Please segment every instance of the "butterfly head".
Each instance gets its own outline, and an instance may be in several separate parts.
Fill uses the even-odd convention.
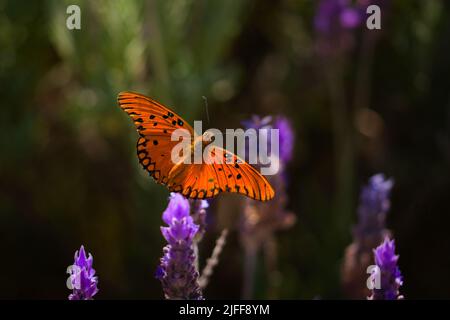
[[[208,130],[201,135],[195,135],[192,146],[196,146],[200,145],[204,147],[205,147],[214,141],[214,133]]]

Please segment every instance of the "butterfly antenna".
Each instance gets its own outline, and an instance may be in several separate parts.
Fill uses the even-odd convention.
[[[202,96],[203,100],[204,98],[205,104],[206,113],[208,124],[208,125],[210,124],[210,120],[208,108],[208,101],[206,96]]]

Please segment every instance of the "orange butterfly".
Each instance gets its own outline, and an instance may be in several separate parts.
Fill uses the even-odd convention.
[[[173,111],[153,100],[141,94],[129,92],[123,92],[118,95],[118,102],[120,106],[133,120],[140,137],[137,142],[137,154],[140,163],[158,183],[166,185],[171,192],[179,192],[188,198],[201,199],[213,197],[222,192],[230,192],[243,194],[255,200],[267,201],[274,197],[275,192],[265,177],[260,174],[257,170],[234,154],[224,149],[217,147],[211,152],[224,157],[224,161],[220,163],[209,161],[199,164],[172,163],[171,158],[172,149],[180,142],[171,140],[171,133],[177,129],[186,129],[194,137],[194,129]],[[189,147],[193,150],[196,143],[201,143],[205,146],[211,142],[204,142],[201,136],[192,141]]]

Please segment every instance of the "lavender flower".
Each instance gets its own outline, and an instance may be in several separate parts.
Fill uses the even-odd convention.
[[[373,250],[374,254],[375,263],[378,267],[375,271],[375,276],[380,276],[380,289],[373,288],[373,293],[370,299],[375,300],[394,300],[401,299],[404,297],[399,295],[399,289],[403,283],[403,279],[399,268],[397,264],[398,262],[399,256],[395,254],[395,245],[394,240],[389,240],[389,237],[386,237],[383,243],[375,249]]]
[[[282,164],[287,164],[291,160],[293,155],[294,139],[294,133],[290,121],[286,117],[280,116],[274,120],[272,116],[261,117],[257,115],[253,115],[251,119],[242,122],[242,123],[246,129],[256,129],[258,133],[258,131],[262,129],[279,129],[279,157]],[[271,139],[271,135],[269,133],[266,138],[268,146],[268,151],[270,152]]]
[[[68,268],[68,272],[70,275],[67,283],[69,288],[72,288],[73,292],[69,295],[68,300],[91,300],[98,291],[97,285],[98,283],[98,279],[95,275],[95,271],[92,267],[93,262],[93,258],[90,252],[87,258],[85,250],[82,245],[79,251],[76,251],[74,258],[74,264]]]
[[[344,51],[352,47],[354,41],[353,36],[353,30],[359,27],[363,22],[365,15],[365,8],[368,6],[362,1],[358,1],[356,4],[349,0],[321,0],[318,5],[316,14],[314,18],[314,26],[318,36],[317,48],[319,53],[323,56],[327,56],[333,54]]]
[[[362,11],[348,0],[324,0],[320,1],[314,21],[315,27],[317,31],[330,35],[340,30],[338,29],[352,29],[358,27],[362,21]]]
[[[206,210],[209,206],[209,204],[208,200],[203,200],[199,199],[195,200],[191,199],[189,201],[191,208],[191,215],[195,224],[199,225],[199,229],[194,239],[194,242],[200,242],[204,235],[206,230],[207,223],[206,219],[207,217]]]
[[[196,266],[196,258],[193,245],[193,240],[200,227],[194,223],[193,219],[190,215],[190,206],[189,201],[180,194],[176,193],[171,193],[169,204],[162,217],[168,227],[161,227],[161,231],[168,244],[163,248],[164,255],[161,259],[161,263],[156,272],[156,276],[161,282],[166,299],[183,299],[198,300],[203,299],[202,295],[198,282],[199,275]]]
[[[259,250],[264,250],[265,263],[267,267],[269,279],[269,291],[276,291],[276,279],[269,277],[277,272],[277,249],[275,237],[275,231],[290,228],[295,222],[295,215],[286,209],[286,204],[288,200],[288,196],[286,191],[287,181],[285,173],[286,164],[292,159],[294,140],[293,130],[287,119],[283,117],[279,117],[274,120],[271,116],[262,117],[254,116],[249,120],[242,123],[247,129],[252,128],[257,130],[274,128],[279,130],[279,152],[280,170],[277,175],[268,176],[268,179],[276,191],[276,197],[269,203],[264,203],[248,199],[242,200],[243,210],[242,218],[240,228],[240,238],[245,251],[244,272],[243,298],[248,299],[252,299],[252,292],[254,285],[254,277],[256,262]],[[268,150],[270,152],[271,139],[270,135],[262,138],[267,141],[269,147]],[[270,293],[271,297],[276,296],[276,293]]]
[[[374,264],[373,258],[372,249],[382,243],[383,239],[392,233],[385,226],[386,215],[390,207],[390,193],[394,183],[393,179],[386,179],[383,174],[376,174],[369,179],[369,183],[361,189],[360,200],[358,211],[358,222],[353,231],[353,242],[347,248],[345,254],[344,263],[342,267],[342,282],[344,291],[349,298],[360,299],[367,297],[370,293],[365,284],[367,266]]]
[[[261,117],[257,115],[252,115],[251,119],[242,121],[242,126],[243,124],[246,129],[252,128],[257,130],[266,128],[270,129],[271,127],[272,117],[270,116]]]
[[[292,159],[294,146],[294,133],[291,124],[287,118],[283,117],[278,117],[275,121],[273,126],[275,129],[279,129],[279,143],[280,159],[282,163],[288,163]]]
[[[360,203],[358,209],[358,224],[355,229],[355,236],[361,239],[369,236],[376,237],[380,243],[384,237],[383,231],[385,228],[385,223],[386,215],[390,208],[390,201],[389,196],[394,183],[393,179],[386,179],[383,174],[376,174],[369,179],[369,183],[362,190],[360,196]]]

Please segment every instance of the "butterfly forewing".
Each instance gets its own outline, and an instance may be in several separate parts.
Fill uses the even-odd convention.
[[[137,154],[140,163],[150,174],[156,181],[163,184],[167,184],[168,180],[168,174],[175,164],[171,160],[171,153],[174,146],[180,142],[176,141],[171,141],[171,136],[174,130],[179,129],[186,129],[191,135],[193,131],[191,126],[183,119],[174,112],[155,101],[141,94],[129,92],[123,92],[118,95],[118,101],[120,106],[132,119],[140,136],[137,142]]]

